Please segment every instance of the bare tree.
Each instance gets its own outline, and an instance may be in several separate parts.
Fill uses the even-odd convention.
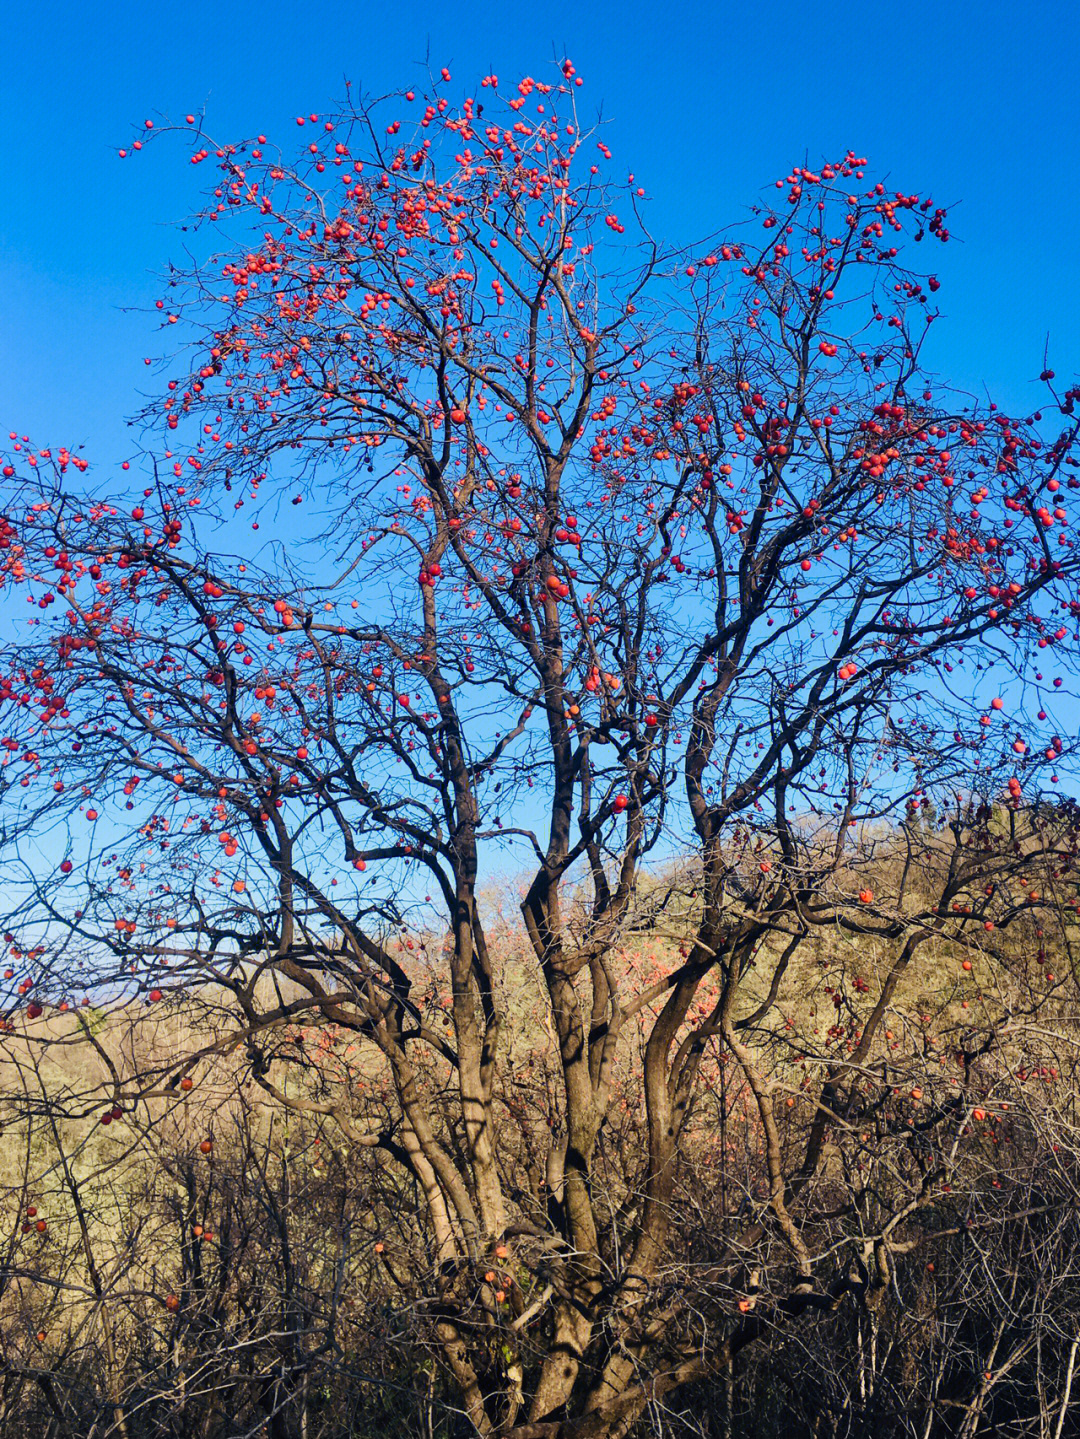
[[[82,1026],[108,1077],[43,1098],[43,1113],[131,1122],[222,1052],[244,1052],[252,1082],[283,1110],[334,1120],[349,1147],[376,1153],[415,1189],[421,1226],[379,1252],[473,1433],[531,1439],[610,1439],[776,1333],[808,1336],[842,1309],[870,1347],[897,1288],[895,1255],[918,1242],[921,1216],[963,1175],[983,1066],[1039,1050],[1070,967],[1077,825],[1073,804],[1041,794],[1070,762],[1053,710],[1075,652],[1076,562],[1063,497],[1076,486],[1074,392],[1048,391],[1067,426],[1051,443],[1028,421],[938,390],[919,362],[937,285],[904,267],[900,244],[949,239],[943,210],[867,180],[857,155],[792,173],[734,236],[676,254],[651,237],[639,187],[605,180],[606,144],[579,116],[570,64],[556,80],[450,106],[447,80],[313,122],[298,164],[259,141],[194,150],[220,167],[202,224],[222,251],[171,277],[164,305],[191,340],[190,361],[143,417],[160,428],[140,503],[72,494],[63,453],[12,453],[4,577],[47,612],[8,653],[9,932],[31,995],[23,1043],[50,1044],[39,1009],[83,988],[116,1007],[177,996],[206,1011],[205,1035],[175,1052],[120,1052]],[[522,874],[524,952],[496,949],[479,890],[508,867]],[[296,1052],[295,1025],[310,1023],[348,1035],[364,1059],[335,1072]],[[526,994],[536,1007],[528,1078],[507,1067]],[[282,526],[289,497],[306,520],[259,548],[239,519]],[[714,1215],[706,1263],[686,1262],[684,1242]],[[666,948],[652,978],[627,961],[649,940]],[[966,1435],[986,1410],[978,1392],[964,1398]]]

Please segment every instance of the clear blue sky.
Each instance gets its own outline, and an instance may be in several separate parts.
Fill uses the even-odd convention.
[[[141,358],[158,351],[154,318],[121,307],[150,307],[159,290],[152,277],[181,243],[171,224],[192,208],[203,172],[191,170],[179,145],[164,144],[123,163],[115,155],[145,117],[203,110],[215,140],[265,132],[290,144],[292,116],[325,108],[349,80],[379,92],[410,82],[420,61],[449,66],[465,94],[491,69],[506,83],[568,53],[587,82],[582,98],[605,110],[614,157],[632,167],[653,198],[650,220],[669,239],[689,239],[730,222],[791,164],[834,157],[850,145],[898,185],[954,204],[950,225],[958,241],[926,257],[942,278],[943,319],[930,357],[935,368],[969,388],[983,384],[1018,412],[1034,405],[1046,332],[1058,374],[1080,371],[1080,157],[1076,76],[1080,22],[1073,4],[927,3],[818,6],[779,0],[735,7],[697,0],[678,6],[626,0],[617,5],[363,4],[134,5],[123,0],[102,7],[37,1],[13,8],[4,26],[3,199],[0,218],[0,424],[55,444],[87,444],[89,458],[108,468],[131,447],[122,423],[149,377]]]

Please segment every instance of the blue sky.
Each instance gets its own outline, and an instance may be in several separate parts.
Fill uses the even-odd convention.
[[[687,240],[731,222],[792,163],[817,163],[852,146],[897,185],[951,203],[955,244],[933,248],[944,315],[928,357],[935,369],[967,388],[985,388],[1017,412],[1034,406],[1046,335],[1058,375],[1080,371],[1080,185],[1075,70],[1080,20],[1072,5],[937,4],[812,6],[775,0],[737,9],[696,0],[675,8],[628,0],[616,6],[395,3],[205,7],[56,4],[18,6],[5,23],[6,62],[1,105],[5,192],[0,225],[0,424],[54,444],[85,444],[91,460],[109,467],[133,448],[123,422],[150,381],[142,356],[157,353],[154,275],[181,246],[173,223],[194,207],[202,174],[187,165],[183,147],[166,143],[122,163],[115,155],[145,118],[204,110],[209,134],[224,140],[263,131],[290,144],[295,114],[324,109],[345,84],[381,92],[410,82],[420,62],[449,66],[464,95],[492,69],[507,83],[568,53],[586,82],[584,102],[604,109],[611,148],[649,190],[653,226],[668,239]]]
[[[914,257],[936,269],[943,318],[925,355],[931,367],[963,388],[985,389],[1007,409],[1023,415],[1040,402],[1044,344],[1060,377],[1080,373],[1080,166],[1076,58],[1080,51],[1080,12],[1060,0],[1019,7],[993,0],[826,7],[776,0],[736,8],[705,0],[661,7],[634,0],[601,7],[552,1],[544,6],[420,3],[287,5],[274,0],[240,6],[75,5],[38,0],[13,10],[4,25],[5,66],[0,97],[3,203],[0,207],[0,425],[51,445],[84,445],[105,490],[117,484],[116,465],[137,448],[124,423],[153,381],[142,357],[159,354],[156,276],[183,245],[175,224],[196,206],[207,173],[189,165],[190,146],[169,141],[119,161],[144,119],[203,112],[208,134],[223,141],[263,132],[290,147],[297,139],[294,116],[326,109],[350,79],[356,91],[387,92],[418,80],[423,62],[450,68],[463,96],[493,70],[507,86],[529,72],[541,79],[567,54],[585,81],[581,106],[602,109],[614,159],[634,172],[651,197],[650,224],[664,239],[683,243],[731,224],[792,165],[839,157],[849,148],[869,157],[868,174],[949,205],[954,242]]]

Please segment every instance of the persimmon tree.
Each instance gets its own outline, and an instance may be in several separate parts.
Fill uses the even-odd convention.
[[[895,1289],[894,1257],[916,1245],[921,1214],[948,1193],[991,1067],[1038,1052],[1057,997],[1070,987],[1077,834],[1063,713],[1076,656],[1079,563],[1069,528],[1078,395],[1042,373],[1053,428],[945,390],[922,362],[939,283],[912,267],[917,248],[948,242],[947,214],[927,197],[873,182],[856,153],[790,172],[740,226],[693,247],[667,247],[651,233],[644,183],[617,179],[604,132],[583,119],[570,62],[549,83],[484,81],[462,102],[445,70],[424,88],[298,120],[298,157],[263,138],[215,146],[193,119],[176,128],[217,175],[191,228],[198,259],[166,280],[163,330],[186,338],[143,416],[142,493],[73,487],[80,457],[12,438],[0,549],[7,592],[41,611],[11,629],[2,694],[12,1026],[32,1042],[44,1008],[88,993],[137,1014],[145,1002],[207,1006],[207,1045],[140,1062],[71,1022],[108,1060],[106,1089],[67,1087],[48,1101],[92,1124],[157,1113],[213,1053],[239,1048],[269,1103],[325,1116],[416,1184],[424,1228],[383,1260],[474,1432],[530,1439],[621,1435],[672,1390],[722,1371],[748,1346],[849,1303],[877,1313]],[[530,963],[507,966],[478,895],[506,870],[525,875],[520,915]],[[333,1026],[363,1059],[318,1067],[294,1040],[297,1023]],[[717,1201],[706,1261],[684,1256],[702,1192]],[[529,1077],[519,1070],[523,993],[535,998]],[[647,976],[635,947],[645,935],[666,947]]]

